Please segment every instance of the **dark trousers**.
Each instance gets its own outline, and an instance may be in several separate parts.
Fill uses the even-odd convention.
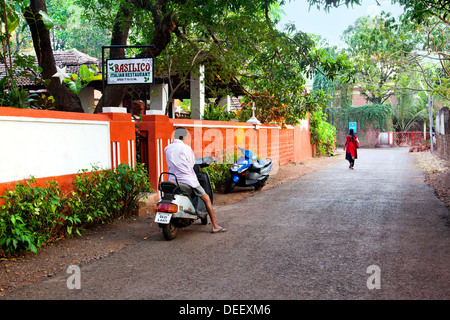
[[[351,168],[352,167],[354,166],[355,158],[352,157],[350,153],[346,153],[346,160],[348,160],[350,164]]]

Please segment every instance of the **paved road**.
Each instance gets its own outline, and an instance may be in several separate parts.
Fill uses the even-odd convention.
[[[227,233],[214,235],[209,233],[210,226],[194,225],[181,232],[175,241],[165,242],[159,233],[106,257],[81,266],[81,290],[70,290],[65,286],[69,275],[64,272],[46,280],[12,292],[5,298],[22,299],[270,299],[450,299],[450,210],[436,198],[432,189],[425,184],[423,173],[413,166],[413,157],[404,149],[361,149],[354,170],[349,170],[347,162],[343,161],[272,189],[264,190],[240,202],[217,209],[218,220],[230,229]],[[368,289],[368,278],[371,285],[380,284],[380,289]],[[368,270],[371,265],[379,268]]]

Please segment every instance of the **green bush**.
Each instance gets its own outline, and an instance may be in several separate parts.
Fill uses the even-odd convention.
[[[148,175],[143,164],[138,164],[134,169],[124,163],[117,167],[115,171],[105,170],[100,170],[94,167],[92,172],[88,172],[84,171],[78,174],[74,182],[75,190],[73,196],[69,199],[68,204],[70,215],[70,224],[84,227],[90,224],[104,223],[109,221],[131,213],[137,208],[139,193],[151,191],[148,179]]]
[[[7,202],[0,207],[0,246],[6,249],[5,251],[19,251],[26,250],[37,252],[37,248],[42,246],[55,232],[59,231],[62,226],[61,211],[61,205],[62,201],[60,187],[56,182],[47,182],[44,187],[39,187],[33,177],[31,180],[21,183],[16,184],[14,191],[7,191],[0,198],[5,199]]]
[[[221,158],[223,163],[214,163],[209,166],[202,169],[204,171],[208,173],[211,181],[212,189],[217,192],[221,192],[225,190],[226,184],[230,177],[230,169],[232,164],[236,161],[238,157],[238,153],[236,150],[232,152],[226,152],[224,149]]]
[[[74,182],[74,190],[67,196],[62,196],[60,186],[55,182],[48,182],[42,187],[37,184],[34,178],[24,183],[16,184],[14,191],[7,191],[0,198],[5,200],[5,204],[0,206],[0,246],[5,252],[18,253],[24,250],[35,252],[50,239],[72,234],[74,232],[79,234],[82,229],[96,224],[108,222],[123,216],[132,214],[138,206],[138,197],[141,192],[151,192],[148,175],[142,163],[133,168],[125,164],[121,164],[114,170],[100,170],[94,167],[92,172],[82,171],[78,174]]]
[[[230,111],[225,111],[225,106],[223,107],[218,106],[213,104],[206,107],[204,111],[203,118],[205,120],[228,121],[233,121],[231,120],[235,118],[235,116],[234,112]]]
[[[319,108],[314,112],[311,113],[309,123],[310,125],[311,143],[316,145],[316,152],[315,156],[323,156],[328,155],[333,156],[335,151],[336,132],[336,128],[327,122],[326,121],[328,116],[321,111],[323,110]]]
[[[227,163],[222,164],[214,163],[208,167],[204,168],[203,167],[203,171],[207,172],[209,175],[211,183],[213,190],[217,191],[221,191],[225,189],[226,183],[227,181],[230,177],[230,170],[231,164],[225,164]]]

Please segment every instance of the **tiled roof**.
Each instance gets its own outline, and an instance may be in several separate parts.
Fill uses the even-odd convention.
[[[79,66],[86,64],[87,65],[93,65],[91,64],[97,65],[100,69],[101,65],[101,61],[98,59],[92,57],[75,49],[64,51],[55,51],[54,53],[56,65],[61,68],[65,66],[67,67],[67,72],[72,73],[78,73]]]
[[[75,49],[60,51],[53,51],[56,65],[61,68],[66,67],[66,72],[71,73],[78,74],[80,66],[85,64],[89,66],[93,64],[98,66],[99,69],[101,69],[101,62],[100,60],[90,56]],[[28,78],[22,77],[18,79],[19,85],[34,85],[35,83]],[[5,65],[2,63],[0,63],[0,78],[5,70]],[[37,60],[35,63],[37,64]]]

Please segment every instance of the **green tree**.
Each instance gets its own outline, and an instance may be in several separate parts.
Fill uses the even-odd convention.
[[[447,1],[429,0],[405,2],[403,0],[399,2],[405,5],[405,13],[402,18],[402,22],[410,28],[421,40],[407,56],[414,69],[420,76],[424,85],[423,91],[434,94],[450,102],[450,5]]]
[[[319,9],[322,8],[327,11],[334,7],[336,8],[337,7],[342,6],[344,5],[348,7],[352,6],[352,8],[354,4],[359,5],[361,4],[361,0],[308,0],[310,4],[310,6],[314,6]]]
[[[13,53],[12,40],[12,34],[17,31],[19,26],[22,22],[20,15],[20,10],[24,8],[29,4],[25,1],[2,0],[0,3],[0,43],[2,43],[2,50],[0,53],[0,60],[4,66],[4,70],[0,79],[0,106],[13,106],[21,108],[26,107],[31,100],[32,102],[32,96],[19,83],[18,79],[21,77],[39,78],[39,68],[33,64],[33,57],[27,56],[19,55],[17,51]]]
[[[152,56],[159,59],[167,48],[165,56],[171,58],[182,52],[195,52],[184,62],[185,70],[197,63],[206,63],[213,68],[213,75],[219,75],[225,84],[228,77],[243,83],[251,89],[266,90],[277,96],[280,101],[300,109],[301,99],[299,93],[303,91],[304,77],[312,74],[321,66],[324,72],[332,76],[346,65],[345,59],[331,60],[321,50],[316,50],[314,42],[306,35],[301,32],[290,32],[282,33],[275,30],[274,25],[277,19],[277,7],[284,0],[260,0],[256,1],[236,0],[122,0],[118,1],[100,0],[70,0],[62,4],[53,0],[48,0],[50,12],[55,18],[56,26],[53,31],[54,39],[64,39],[52,42],[56,49],[69,44],[69,33],[64,32],[79,20],[84,25],[110,31],[112,45],[153,43],[154,47],[139,52],[136,57]],[[49,91],[56,99],[57,110],[82,111],[80,101],[74,96],[52,76],[56,71],[54,63],[51,35],[44,22],[49,22],[45,0],[14,1],[23,5],[23,11],[32,34],[34,46],[42,72],[43,77],[49,82]],[[103,98],[107,105],[119,105],[128,91],[128,86],[107,87]],[[112,49],[110,53],[111,58],[121,58],[126,55],[122,49]],[[76,19],[64,20],[66,15],[76,15]],[[173,66],[181,71],[183,61]],[[82,14],[78,17],[80,7],[84,8]],[[60,9],[55,9],[57,2]],[[183,47],[184,51],[175,50]],[[199,57],[194,61],[191,57]],[[350,3],[359,1],[345,1]]]
[[[397,84],[404,89],[396,89],[396,101],[393,105],[393,112],[392,117],[394,129],[401,132],[419,130],[421,125],[428,119],[428,114],[425,107],[426,99],[426,95],[418,89],[416,91],[411,89],[419,87],[418,81],[419,77],[417,72],[411,72],[413,73],[403,74]]]
[[[353,78],[355,74],[355,70],[356,69],[352,68],[342,75],[338,76],[331,80],[327,75],[322,72],[317,71],[314,76],[312,89],[315,91],[322,90],[331,97],[328,106],[331,107],[335,107],[352,104],[352,94],[353,90],[354,82]],[[324,49],[327,53],[329,55],[333,57],[344,54],[343,50],[335,47],[329,47],[328,43],[324,43]]]
[[[80,51],[99,59],[101,58],[101,46],[107,44],[111,37],[111,31],[93,23],[83,14],[83,7],[77,4],[76,0],[68,0],[64,1],[52,0],[46,0],[47,4],[48,13],[54,23],[54,27],[50,30],[52,42],[53,50],[66,50],[74,48]]]
[[[450,2],[446,0],[395,0],[394,2],[398,3],[404,6],[405,10],[405,17],[407,22],[412,20],[418,24],[425,23],[431,18],[433,17],[437,18],[443,22],[443,23],[450,24]]]
[[[17,78],[24,76],[36,78],[42,77],[49,93],[55,98],[55,105],[57,110],[68,111],[83,112],[80,99],[63,84],[53,76],[57,71],[53,54],[49,30],[53,27],[53,23],[47,13],[46,4],[45,0],[27,0],[23,1],[13,0],[3,0],[0,4],[2,33],[0,39],[6,49],[4,49],[0,57],[5,66],[6,71],[0,82],[1,95],[0,100],[4,106],[7,101],[7,105],[12,105],[20,107],[24,107],[30,102],[30,98],[25,90],[17,85]],[[11,32],[15,31],[19,25],[21,20],[20,14],[22,14],[28,24],[31,34],[39,68],[34,67],[32,62],[29,58],[17,54],[13,57],[11,50]],[[27,75],[23,70],[29,72]]]
[[[393,3],[398,3],[404,7],[404,13],[401,19],[401,28],[396,30],[402,32],[394,32],[393,45],[398,51],[398,57],[404,56],[404,60],[397,63],[404,66],[407,62],[410,68],[416,67],[415,70],[421,73],[425,86],[423,90],[433,94],[437,94],[443,99],[450,100],[450,52],[449,47],[450,9],[450,2],[447,0],[392,0]],[[310,5],[329,10],[335,7],[346,5],[347,7],[361,4],[361,0],[309,0]],[[410,48],[412,35],[417,36],[413,44],[414,48]],[[413,87],[413,91],[418,90]],[[402,48],[403,44],[407,46]]]
[[[174,70],[181,84],[189,79],[190,73],[196,65],[205,64],[208,69],[207,89],[211,91],[219,80],[226,84],[233,80],[251,91],[267,91],[283,103],[288,104],[300,116],[305,114],[301,97],[306,76],[313,73],[317,67],[322,66],[326,73],[335,73],[347,64],[345,59],[331,60],[322,52],[315,49],[315,42],[302,32],[296,32],[291,28],[289,33],[282,33],[274,28],[277,14],[277,6],[283,1],[246,1],[232,0],[198,1],[148,1],[144,2],[132,1],[125,2],[93,1],[79,0],[90,15],[98,17],[98,22],[113,29],[111,44],[125,44],[129,39],[133,43],[152,43],[154,47],[142,51],[137,56],[152,56],[156,58],[156,69],[158,73],[172,75]],[[129,88],[125,86],[107,88],[104,97],[106,105],[118,105]],[[115,58],[123,57],[123,50],[117,51],[111,49],[111,56]],[[225,95],[227,88],[215,92],[216,96]],[[101,101],[96,112],[99,112],[103,101]],[[103,12],[110,12],[107,17]],[[112,22],[110,16],[116,17]]]
[[[47,14],[46,4],[45,0],[31,0],[22,2],[28,5],[22,9],[32,35],[33,43],[39,65],[42,69],[42,77],[48,81],[47,90],[55,99],[55,105],[56,109],[61,111],[84,112],[79,97],[75,94],[57,78],[52,77],[57,71],[53,53],[49,29],[54,25]]]
[[[403,25],[396,23],[395,19],[388,14],[382,13],[381,15],[372,18],[367,16],[360,18],[344,32],[343,38],[349,47],[349,53],[354,60],[357,67],[357,83],[361,89],[361,94],[365,96],[370,103],[377,104],[386,102],[394,93],[392,86],[397,80],[399,74],[408,68],[407,54],[412,51],[417,40],[414,35]],[[398,41],[398,39],[403,39],[403,41]]]

